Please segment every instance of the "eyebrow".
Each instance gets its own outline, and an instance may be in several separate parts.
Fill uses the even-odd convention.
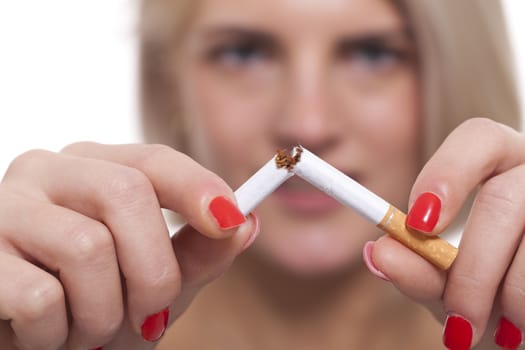
[[[413,42],[413,36],[411,32],[408,28],[403,27],[403,28],[388,29],[376,30],[372,30],[368,32],[364,32],[356,34],[347,35],[343,35],[342,38],[349,41],[354,42],[385,42],[383,41],[392,42]]]
[[[223,37],[248,37],[257,38],[266,41],[271,40],[275,35],[266,30],[249,28],[241,25],[232,26],[230,25],[226,26],[216,25],[205,29],[198,35],[200,36],[212,39]],[[372,40],[412,40],[413,36],[411,30],[407,27],[401,27],[403,28],[379,29],[374,29],[366,30],[360,33],[348,34],[343,34],[339,36],[354,41],[360,41],[365,39]]]
[[[412,53],[414,49],[414,39],[411,31],[407,26],[401,27],[372,29],[354,33],[343,33],[339,34],[335,41],[338,47],[355,48],[370,45],[385,45],[405,47]],[[270,47],[274,47],[280,43],[276,40],[276,35],[265,29],[255,29],[240,25],[215,25],[205,29],[197,35],[198,41],[210,42],[224,40],[248,40],[252,43],[259,45]]]
[[[263,30],[255,29],[248,28],[240,26],[215,26],[217,27],[206,28],[203,32],[199,33],[199,37],[209,40],[218,40],[224,38],[243,38],[245,37],[254,40],[262,42],[272,42],[275,36],[269,32]]]

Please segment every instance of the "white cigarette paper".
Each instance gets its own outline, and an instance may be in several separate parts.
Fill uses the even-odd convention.
[[[238,207],[243,214],[247,215],[254,210],[256,206],[288,179],[294,175],[294,174],[285,169],[277,167],[275,158],[277,157],[275,156],[269,161],[236,190],[235,193]]]
[[[404,213],[351,178],[304,148],[298,146],[293,149],[292,155],[286,155],[281,151],[268,162],[239,188],[235,193],[239,208],[244,215],[248,214],[262,201],[289,178],[296,174],[322,191],[333,197],[344,205],[352,208],[375,225],[438,267],[445,270],[449,268],[457,255],[457,249],[446,241],[437,237],[430,237],[414,231],[407,228],[405,224],[406,217]]]
[[[295,164],[292,171],[297,175],[316,187],[334,198],[344,205],[353,209],[358,213],[376,225],[381,222],[390,205],[390,204],[364,187],[354,180],[331,165],[307,150],[303,148],[300,161]]]

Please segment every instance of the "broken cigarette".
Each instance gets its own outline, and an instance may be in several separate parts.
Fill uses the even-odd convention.
[[[278,166],[279,159],[279,155],[276,155],[261,168],[236,190],[235,193],[238,208],[244,215],[248,215],[263,200],[278,188],[281,184],[294,175],[288,170]]]
[[[438,237],[430,237],[407,228],[405,224],[406,217],[404,213],[351,178],[301,146],[296,146],[291,155],[279,150],[276,155],[247,181],[235,192],[239,208],[245,215],[252,211],[259,203],[290,177],[296,174],[322,191],[333,197],[346,206],[350,207],[394,238],[441,269],[446,270],[451,266],[457,254],[457,249],[446,241]]]
[[[451,266],[457,254],[457,248],[439,237],[431,237],[410,229],[405,226],[406,215],[401,211],[357,182],[306,149],[302,147],[300,161],[295,162],[292,171],[299,176],[345,205],[352,208],[361,215],[394,238],[438,267],[445,270]],[[293,151],[297,153],[297,146]]]

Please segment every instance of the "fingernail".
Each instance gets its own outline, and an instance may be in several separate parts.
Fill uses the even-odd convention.
[[[161,338],[165,331],[168,323],[169,315],[169,310],[166,308],[160,312],[149,316],[144,322],[141,327],[142,336],[144,340],[151,342],[155,342]]]
[[[103,347],[100,347],[92,349],[93,350],[103,350]]]
[[[426,192],[419,196],[414,203],[407,216],[406,224],[411,228],[419,231],[428,233],[432,232],[439,218],[441,209],[441,201],[434,193]]]
[[[494,335],[494,339],[495,343],[504,349],[508,350],[512,350],[517,349],[521,345],[522,341],[522,332],[514,324],[504,317],[501,317],[500,319]]]
[[[241,249],[241,251],[245,251],[255,240],[259,234],[260,232],[260,226],[258,217],[253,213],[250,213],[249,216],[252,217],[255,222],[255,227],[253,232],[245,243]]]
[[[370,241],[367,241],[363,249],[363,259],[365,263],[365,264],[370,272],[377,277],[386,281],[390,281],[390,279],[382,272],[376,267],[372,259],[372,255],[374,246],[374,242]]]
[[[223,196],[218,196],[211,201],[209,205],[209,209],[212,214],[216,220],[218,224],[221,229],[228,229],[236,227],[244,223],[246,220],[244,216],[234,204],[227,198]]]
[[[455,315],[451,315],[447,317],[443,334],[443,342],[447,349],[454,350],[466,350],[470,349],[473,334],[472,327],[470,322],[460,316]]]

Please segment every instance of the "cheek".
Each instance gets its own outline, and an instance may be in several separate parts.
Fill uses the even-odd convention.
[[[366,135],[366,144],[369,149],[374,151],[376,157],[380,156],[382,161],[403,158],[412,160],[418,151],[420,123],[420,99],[418,87],[415,77],[411,75],[403,79],[380,94],[367,96],[359,101],[363,118],[360,124],[362,135]]]
[[[364,185],[400,208],[405,208],[406,199],[420,166],[420,145],[421,139],[419,135],[421,115],[419,88],[415,77],[409,76],[377,94],[371,94],[353,101],[358,104],[360,116],[359,123],[354,124],[357,130],[351,134],[357,138],[356,142],[359,146],[358,158],[366,165],[366,178]]]

